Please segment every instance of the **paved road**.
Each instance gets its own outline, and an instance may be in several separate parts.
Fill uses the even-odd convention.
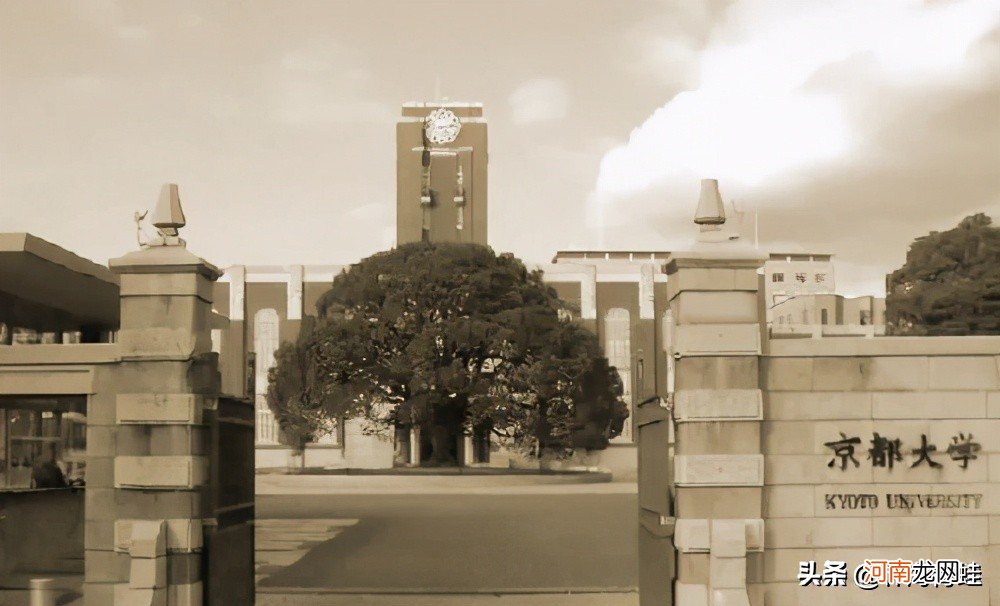
[[[639,606],[638,594],[634,592],[624,593],[554,594],[477,595],[468,594],[456,595],[408,595],[390,594],[368,595],[346,594],[257,594],[256,606]]]
[[[309,591],[376,593],[503,593],[566,591],[632,591],[637,583],[636,544],[636,496],[633,492],[608,490],[603,493],[564,487],[536,493],[511,488],[490,494],[332,494],[258,495],[258,591],[263,594],[291,587]],[[592,603],[602,603],[599,595]]]
[[[420,494],[479,494],[502,495],[529,494],[586,494],[637,493],[636,482],[609,482],[596,476],[588,476],[582,482],[574,476],[553,474],[529,476],[525,475],[498,476],[474,475],[441,475],[437,476],[403,475],[394,476],[376,475],[290,475],[266,474],[256,476],[256,495],[360,495],[393,494],[413,495]]]

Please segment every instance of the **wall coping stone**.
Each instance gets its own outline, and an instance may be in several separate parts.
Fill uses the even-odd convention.
[[[740,249],[731,250],[682,251],[671,253],[666,260],[664,267],[667,274],[674,274],[678,269],[687,268],[707,268],[756,269],[762,266],[769,256],[759,251]]]
[[[838,337],[813,339],[790,339],[768,340],[764,357],[818,357],[841,356],[907,356],[960,355],[964,356],[981,355],[1000,355],[1000,336],[937,336],[933,337],[882,337],[868,338]]]
[[[131,252],[121,257],[109,260],[109,268],[116,274],[141,273],[156,273],[160,274],[179,273],[198,273],[212,280],[217,280],[223,272],[207,261],[193,254],[181,246],[151,246],[151,247]]]

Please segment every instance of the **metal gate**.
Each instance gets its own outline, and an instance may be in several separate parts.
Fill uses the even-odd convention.
[[[676,558],[673,538],[675,523],[673,504],[673,443],[672,421],[670,411],[661,398],[652,398],[638,405],[636,412],[636,422],[638,457],[638,493],[639,515],[638,541],[639,553],[639,593],[641,606],[668,606],[673,604],[673,584],[675,577]]]
[[[211,449],[210,456],[210,490],[209,517],[204,520],[204,539],[203,578],[206,579],[204,601],[206,605],[251,606],[254,602],[254,470],[255,414],[253,401],[220,396],[216,410],[205,410],[205,422],[209,428]]]

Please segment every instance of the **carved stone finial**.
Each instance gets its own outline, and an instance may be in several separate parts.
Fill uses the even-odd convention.
[[[167,184],[162,187],[159,199],[152,215],[152,223],[156,228],[160,236],[149,245],[174,246],[184,246],[185,242],[179,238],[179,228],[184,227],[186,223],[179,195],[178,184]]]
[[[723,201],[719,190],[718,179],[702,179],[700,193],[694,221],[699,227],[699,232],[696,237],[696,241],[701,244],[716,244],[738,239],[738,235],[734,239],[728,231],[723,231],[723,227],[726,222],[726,216]]]
[[[704,227],[707,226],[716,226],[724,224],[726,221],[725,211],[718,185],[718,180],[714,179],[702,179],[701,184],[701,190],[694,222],[702,227],[702,231],[720,229],[717,227]]]

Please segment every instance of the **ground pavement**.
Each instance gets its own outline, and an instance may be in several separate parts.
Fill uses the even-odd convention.
[[[308,604],[392,606],[471,605],[634,606],[637,602],[635,483],[569,483],[561,476],[269,476],[257,477],[257,552],[258,604]]]

